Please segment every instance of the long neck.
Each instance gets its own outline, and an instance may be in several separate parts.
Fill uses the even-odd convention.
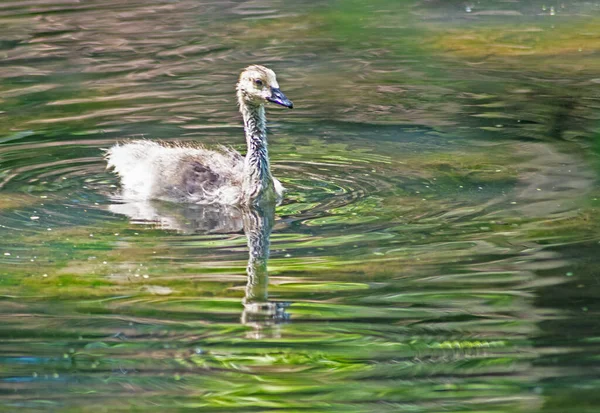
[[[240,102],[240,111],[243,117],[247,146],[247,152],[245,160],[245,174],[244,187],[245,197],[249,199],[256,199],[266,190],[272,185],[272,177],[270,172],[270,168],[267,145],[266,122],[264,106],[260,105],[253,106],[249,105],[244,102]]]

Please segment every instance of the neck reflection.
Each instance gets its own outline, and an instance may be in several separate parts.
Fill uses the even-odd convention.
[[[285,309],[290,305],[284,302],[269,301],[268,289],[269,283],[268,268],[270,237],[274,222],[275,205],[260,205],[250,208],[242,208],[214,205],[197,205],[175,204],[157,201],[141,201],[109,205],[110,212],[128,216],[132,223],[143,224],[152,224],[161,229],[172,230],[185,234],[202,233],[239,233],[242,229],[246,235],[249,255],[246,269],[247,273],[247,282],[243,301],[244,309],[241,316],[241,323],[253,328],[248,334],[248,338],[278,337],[279,333],[278,324],[288,319]]]
[[[274,220],[274,206],[269,206],[258,206],[243,212],[244,231],[247,238],[249,253],[247,268],[247,280],[246,293],[243,301],[244,309],[241,319],[242,323],[254,327],[254,332],[251,336],[255,338],[261,338],[267,335],[279,336],[278,329],[269,329],[288,318],[285,312],[288,303],[268,301],[268,290],[269,280],[267,267],[269,258],[270,238]]]

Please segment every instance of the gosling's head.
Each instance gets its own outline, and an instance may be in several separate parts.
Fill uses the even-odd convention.
[[[237,94],[240,105],[248,105],[257,106],[267,102],[271,102],[289,108],[293,108],[293,104],[281,91],[277,82],[275,73],[271,70],[263,66],[257,65],[248,66],[241,74],[237,86]]]

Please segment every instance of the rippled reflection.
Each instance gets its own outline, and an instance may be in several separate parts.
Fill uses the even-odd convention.
[[[271,233],[275,216],[275,205],[258,206],[250,209],[218,205],[194,205],[165,203],[165,202],[138,201],[136,202],[113,204],[108,207],[111,212],[126,215],[133,223],[158,225],[161,229],[172,230],[185,234],[204,233],[234,233],[243,230],[248,243],[247,284],[243,301],[244,309],[241,318],[241,323],[254,327],[254,332],[247,337],[265,338],[265,329],[287,319],[289,315],[284,311],[291,303],[269,301],[268,296],[269,277],[268,272],[268,264]]]

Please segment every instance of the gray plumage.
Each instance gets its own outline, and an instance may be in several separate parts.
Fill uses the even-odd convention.
[[[188,202],[202,204],[251,205],[279,200],[282,196],[284,189],[280,182],[271,175],[268,152],[264,104],[268,101],[291,108],[292,104],[280,90],[274,72],[262,66],[250,66],[243,71],[237,85],[237,94],[240,111],[243,116],[247,147],[246,157],[242,157],[237,151],[221,146],[211,151],[200,145],[178,143],[174,144],[144,140],[138,140],[116,145],[106,151],[107,166],[115,171],[121,179],[122,197],[129,200],[140,200],[159,199],[178,202]]]

